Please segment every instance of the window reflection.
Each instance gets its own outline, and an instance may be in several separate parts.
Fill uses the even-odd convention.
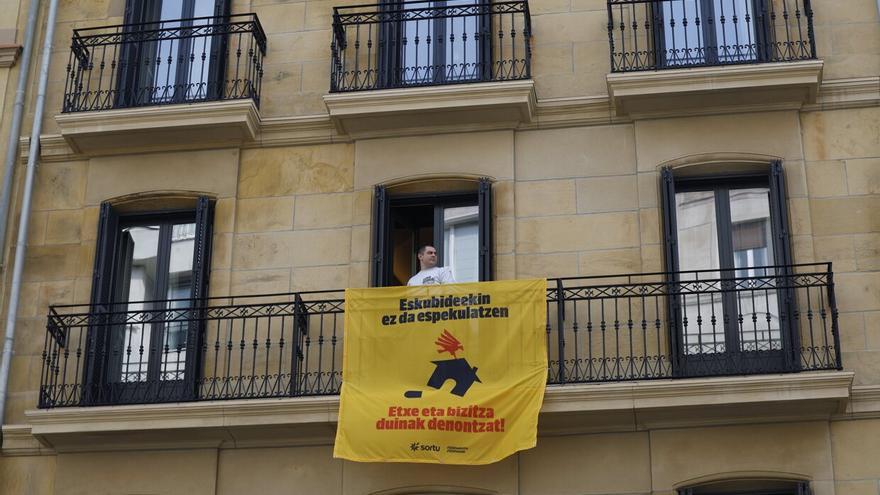
[[[444,208],[444,239],[443,266],[451,267],[456,282],[474,282],[479,280],[479,229],[478,206]]]
[[[772,286],[774,270],[766,267],[774,264],[769,203],[769,188],[751,188],[749,189],[731,189],[730,194],[730,204],[733,262],[737,278],[742,279],[741,285],[746,288],[765,289]],[[779,303],[775,293],[767,290],[737,292],[737,303],[743,319],[740,335],[740,346],[743,351],[773,350],[782,348],[779,315]]]
[[[122,237],[120,250],[123,276],[121,289],[123,301],[127,302],[127,312],[150,311],[152,304],[143,302],[155,299],[160,226],[152,225],[126,228],[122,229]],[[122,360],[121,381],[128,382],[145,381],[147,377],[149,355],[153,324],[146,322],[141,323],[128,323],[125,329]]]
[[[717,270],[720,266],[718,243],[715,191],[694,191],[676,194],[676,208],[678,236],[679,262],[680,269],[684,272],[695,270]],[[684,350],[686,354],[716,353],[725,351],[725,333],[721,323],[724,310],[721,293],[691,294],[682,296],[682,323],[684,338]],[[720,278],[720,271],[697,273],[682,273],[681,281],[711,280]]]
[[[676,193],[677,246],[681,281],[685,283],[680,301],[685,354],[708,354],[729,351],[728,344],[740,351],[764,351],[782,349],[778,296],[775,289],[774,264],[769,195],[769,189],[765,187],[747,188],[718,187],[708,190],[685,191]],[[687,294],[697,291],[702,294]]]
[[[117,281],[117,300],[125,303],[124,311],[135,315],[126,322],[117,359],[121,363],[119,380],[123,382],[138,382],[148,380],[149,369],[154,360],[158,360],[160,380],[182,380],[185,366],[187,326],[184,318],[167,318],[164,311],[185,309],[189,307],[192,287],[192,264],[195,245],[195,223],[186,224],[133,226],[121,229],[119,267],[120,277]],[[175,301],[169,301],[166,306],[161,299],[182,299]],[[174,320],[163,325],[162,320]],[[160,339],[156,339],[157,332],[161,332]]]
[[[173,225],[171,235],[171,245],[166,298],[170,300],[168,309],[185,309],[191,306],[189,298],[192,290],[192,263],[194,250],[195,232],[195,223]],[[171,380],[183,379],[185,363],[187,326],[186,322],[176,319],[166,325],[164,338],[160,378]]]

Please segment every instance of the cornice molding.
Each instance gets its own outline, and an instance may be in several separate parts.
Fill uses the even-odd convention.
[[[611,431],[802,419],[829,419],[835,412],[844,410],[854,374],[850,372],[811,372],[795,374],[569,385],[548,387],[544,399],[539,426],[542,435],[595,431]],[[306,445],[332,442],[339,405],[339,396],[313,397],[72,408],[26,411],[30,432],[44,446],[60,452],[94,449],[173,448],[208,446]]]
[[[832,419],[839,420],[862,419],[869,419],[880,418],[880,385],[863,385],[852,387],[852,395],[845,412],[837,415]]]
[[[32,435],[31,425],[2,425],[2,456],[22,456],[51,455],[55,454],[54,450],[43,445]]]
[[[14,66],[21,52],[22,47],[14,44],[0,44],[0,68],[10,68]]]
[[[816,111],[868,107],[880,105],[880,76],[872,77],[826,81],[820,86],[816,103],[806,105],[801,109],[805,111]]]
[[[616,115],[610,98],[606,95],[595,96],[543,99],[535,101],[534,121],[518,125],[517,130],[528,130],[615,124],[633,122],[630,117]],[[262,118],[256,122],[255,138],[241,143],[241,148],[253,148],[324,144],[353,141],[352,136],[339,133],[328,114],[306,116]],[[824,81],[820,87],[816,103],[805,105],[799,110],[807,112],[880,106],[880,77],[861,78]],[[41,161],[46,162],[88,159],[89,155],[76,152],[60,134],[42,135],[41,148]],[[742,106],[729,108],[724,111],[708,111],[704,114],[719,114],[791,109],[789,104],[776,105]],[[496,128],[488,125],[460,126],[455,132],[487,130]],[[20,156],[26,161],[29,148],[29,138],[23,137],[20,141]],[[133,151],[123,148],[119,153],[128,153]]]

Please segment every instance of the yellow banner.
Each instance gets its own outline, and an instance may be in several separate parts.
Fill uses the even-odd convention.
[[[538,415],[547,379],[546,318],[546,280],[522,280],[461,284],[346,290],[343,380],[334,456],[350,460],[458,464],[488,464],[535,445]]]

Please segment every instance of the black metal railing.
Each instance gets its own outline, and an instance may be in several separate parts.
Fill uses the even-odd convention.
[[[63,112],[73,112],[234,99],[252,99],[259,105],[264,56],[266,52],[266,36],[255,13],[220,17],[204,17],[81,29],[74,30],[66,76]]]
[[[492,2],[481,0],[423,1],[419,0],[371,5],[336,7],[333,14],[333,40],[331,46],[331,92],[338,92],[492,81],[506,81],[530,78],[530,18],[527,0]]]
[[[817,58],[810,0],[607,0],[608,30],[612,71],[617,72],[772,62],[787,62]]]
[[[747,268],[733,271],[701,271],[548,279],[546,336],[549,356],[549,384],[557,384],[754,374],[841,369],[841,361],[833,276],[830,264]],[[340,290],[210,299],[202,306],[184,300],[132,303],[118,307],[56,306],[50,308],[43,358],[39,408],[88,405],[283,397],[337,394],[341,384],[344,298]]]

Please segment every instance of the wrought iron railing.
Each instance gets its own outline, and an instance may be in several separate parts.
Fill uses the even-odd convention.
[[[549,356],[549,384],[558,384],[773,373],[841,369],[841,361],[833,276],[830,263],[743,269],[548,279],[546,337]],[[340,290],[211,299],[201,306],[185,300],[133,303],[118,306],[55,306],[50,309],[44,350],[39,404],[41,408],[88,405],[283,397],[337,394],[341,384],[344,299]]]
[[[441,2],[418,0],[355,6],[335,7],[333,15],[333,40],[331,46],[331,92],[338,92],[492,81],[506,81],[530,78],[530,18],[527,0],[491,2],[484,0],[453,0]]]
[[[813,26],[813,14],[809,0],[607,0],[608,24],[612,71],[616,72],[771,62],[787,62],[817,58]]]
[[[267,45],[266,36],[255,13],[221,17],[204,17],[81,29],[74,30],[66,73],[65,91],[62,112],[73,112],[234,99],[251,99],[259,104],[263,65]]]

